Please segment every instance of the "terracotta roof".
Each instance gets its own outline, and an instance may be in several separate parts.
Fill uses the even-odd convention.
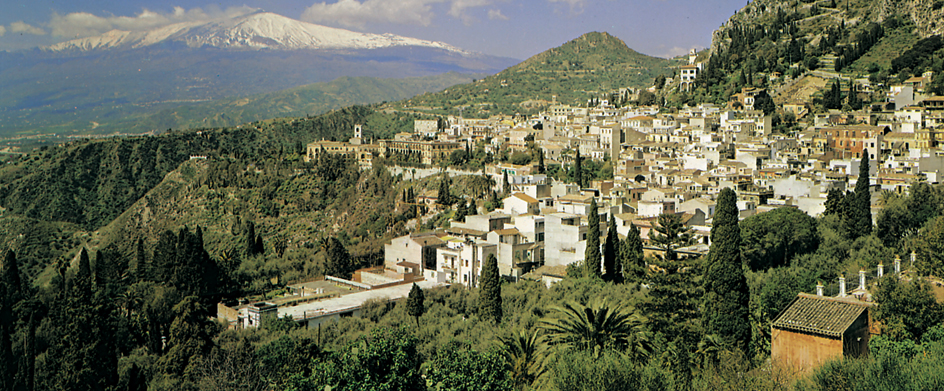
[[[538,200],[524,193],[517,192],[519,193],[516,193],[512,194],[512,197],[515,197],[520,199],[528,203],[536,203],[539,201]]]
[[[800,293],[794,300],[773,322],[772,326],[776,328],[822,335],[839,339],[843,334],[862,313],[867,310],[868,305],[864,303],[859,303],[836,298],[812,295]]]
[[[502,236],[509,235],[518,235],[519,233],[518,229],[514,228],[509,228],[511,229],[502,229],[494,230],[495,233]]]

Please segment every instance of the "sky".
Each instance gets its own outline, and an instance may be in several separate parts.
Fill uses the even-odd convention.
[[[16,50],[53,44],[71,39],[97,35],[114,29],[125,30],[147,29],[184,21],[197,21],[244,14],[260,9],[303,21],[368,33],[388,33],[443,42],[468,50],[522,60],[592,31],[605,31],[623,40],[630,48],[652,56],[671,57],[687,53],[692,48],[701,49],[710,45],[711,33],[739,9],[746,5],[745,0],[331,0],[240,0],[209,2],[197,0],[67,0],[0,0],[0,50]]]

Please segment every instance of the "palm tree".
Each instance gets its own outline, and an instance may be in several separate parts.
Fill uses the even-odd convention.
[[[717,363],[720,357],[721,353],[725,351],[725,342],[718,334],[710,334],[705,336],[698,344],[696,354],[698,365],[701,366],[707,367]]]
[[[541,338],[536,330],[529,332],[525,330],[521,330],[511,335],[498,337],[501,343],[501,353],[509,368],[511,377],[516,389],[526,389],[530,386],[548,370],[545,365],[546,357]]]
[[[547,334],[547,343],[552,346],[559,345],[575,348],[581,350],[590,350],[596,358],[606,349],[625,350],[635,361],[649,356],[653,349],[649,333],[645,328],[647,319],[633,310],[625,311],[619,306],[612,307],[604,300],[599,302],[592,302],[586,306],[574,303],[564,303],[563,306],[553,307],[554,316],[542,319],[538,322]]]
[[[882,190],[879,194],[878,204],[882,206],[886,206],[890,203],[898,198],[899,196],[898,194],[890,190]]]

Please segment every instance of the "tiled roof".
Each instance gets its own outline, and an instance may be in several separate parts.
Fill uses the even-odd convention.
[[[811,295],[801,293],[794,300],[773,322],[772,326],[779,329],[797,331],[839,338],[863,312],[867,310],[868,305],[835,298]]]
[[[538,200],[526,194],[522,193],[518,192],[520,193],[516,193],[512,194],[512,196],[520,199],[528,203],[536,203],[539,201]]]

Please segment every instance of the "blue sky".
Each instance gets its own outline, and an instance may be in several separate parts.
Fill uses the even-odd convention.
[[[389,33],[445,42],[465,49],[496,55],[524,59],[591,31],[605,31],[625,41],[629,47],[646,54],[665,57],[686,53],[690,48],[704,48],[710,44],[711,32],[747,3],[743,0],[409,0],[246,0],[208,2],[196,0],[155,1],[151,0],[88,0],[78,1],[48,0],[5,0],[0,3],[0,50],[13,50],[51,44],[74,38],[98,34],[114,29],[142,29],[176,22],[209,19],[261,9],[308,22],[372,33]]]

